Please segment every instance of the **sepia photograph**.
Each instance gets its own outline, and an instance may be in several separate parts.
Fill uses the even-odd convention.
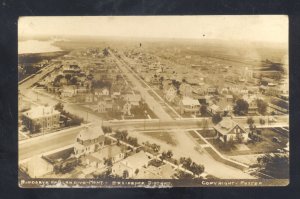
[[[288,186],[290,177],[289,134],[289,45],[288,15],[180,15],[173,16],[24,16],[19,18],[18,23],[18,179],[20,188],[59,188],[144,187],[148,188],[191,187],[241,187]]]

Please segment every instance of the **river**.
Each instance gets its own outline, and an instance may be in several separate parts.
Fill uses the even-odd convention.
[[[63,51],[58,47],[53,45],[55,41],[53,40],[42,41],[36,40],[27,40],[23,41],[19,41],[18,44],[18,54],[36,53],[41,53],[52,52]]]

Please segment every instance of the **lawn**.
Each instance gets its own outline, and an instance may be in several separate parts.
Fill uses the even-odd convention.
[[[206,142],[194,131],[188,131],[189,134],[195,139],[196,139],[196,141],[200,144],[206,144]]]
[[[216,132],[213,130],[197,130],[197,132],[201,134],[204,138],[210,138],[216,136]]]
[[[170,133],[172,132],[143,132],[144,135],[148,136],[153,138],[164,142],[173,146],[176,146],[177,144],[177,140],[175,140],[174,136]]]
[[[281,134],[274,131],[270,129],[262,129],[261,135],[260,136],[262,140],[263,141],[252,143],[245,143],[245,146],[249,148],[249,150],[239,150],[234,146],[230,149],[225,149],[221,146],[219,141],[212,139],[207,139],[218,151],[225,154],[226,155],[234,156],[235,155],[244,155],[255,154],[268,153],[279,152],[276,150],[286,147],[286,145],[289,140],[289,139],[285,137]],[[281,141],[279,143],[273,142],[271,138],[276,137]]]

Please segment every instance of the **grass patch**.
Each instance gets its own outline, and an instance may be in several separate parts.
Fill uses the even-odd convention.
[[[196,139],[196,141],[200,144],[206,144],[206,142],[194,131],[188,131],[189,134],[195,139]]]
[[[144,135],[148,136],[153,138],[164,142],[173,146],[176,146],[177,145],[177,141],[175,140],[174,136],[172,136],[170,132],[143,132]]]
[[[210,138],[216,136],[216,132],[213,130],[197,130],[197,132],[201,134],[204,138]]]

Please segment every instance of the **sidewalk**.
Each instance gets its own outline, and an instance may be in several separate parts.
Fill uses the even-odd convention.
[[[195,130],[193,131],[206,143],[203,147],[214,159],[229,166],[230,166],[243,170],[249,168],[249,166],[245,164],[235,161],[223,156],[217,149],[213,146],[199,133]]]

